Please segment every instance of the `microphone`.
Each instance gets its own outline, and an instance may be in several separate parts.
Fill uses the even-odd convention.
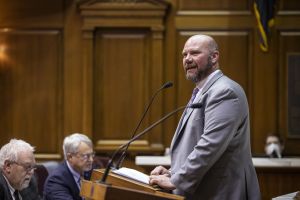
[[[133,137],[126,143],[120,146],[113,154],[105,170],[101,180],[100,181],[101,183],[105,183],[106,180],[109,172],[112,166],[113,162],[113,161],[118,153],[124,148],[128,148],[128,147],[130,144],[144,135],[152,129],[179,111],[187,108],[198,109],[202,107],[202,104],[200,103],[196,103],[186,106],[182,106],[172,111],[160,119],[138,134]]]
[[[150,101],[147,106],[139,122],[135,128],[132,134],[131,138],[133,138],[135,135],[147,113],[154,100],[158,93],[164,89],[174,86],[172,82],[167,82],[159,88],[153,95],[150,100]],[[125,158],[127,151],[129,147],[129,143],[125,148],[116,164],[115,163],[115,168],[118,170],[122,163]]]

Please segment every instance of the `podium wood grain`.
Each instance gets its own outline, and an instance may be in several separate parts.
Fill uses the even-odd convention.
[[[161,190],[157,188],[155,188],[147,184],[142,183],[122,176],[116,175],[118,174],[109,173],[108,178],[107,176],[106,184],[108,184],[114,189],[110,189],[110,191],[115,190],[115,191],[125,189],[127,195],[132,195],[136,192],[139,193],[139,196],[143,196],[145,194],[150,195],[152,200],[152,198],[156,199],[157,196],[159,200],[160,199],[171,199],[182,200],[185,198],[184,197],[168,193]],[[101,183],[95,183],[99,180],[101,180],[101,178],[104,172],[104,169],[95,169],[92,174],[91,181],[91,183],[97,184]],[[102,187],[101,192],[103,192],[103,188]],[[106,186],[105,185],[105,184],[101,184],[102,185]],[[122,199],[124,200],[123,197],[122,195]]]

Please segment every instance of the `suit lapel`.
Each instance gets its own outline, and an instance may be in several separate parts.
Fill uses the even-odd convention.
[[[170,148],[172,152],[172,148],[173,149],[178,138],[182,133],[182,131],[187,122],[187,121],[194,110],[194,109],[189,108],[191,109],[187,109],[186,112],[185,111],[181,117],[180,121],[174,135],[173,139],[171,143],[171,148]],[[199,101],[196,102],[199,103],[201,101],[201,97]]]
[[[185,125],[190,116],[194,109],[188,108],[186,111],[185,115],[183,117],[182,123],[180,127],[179,128],[178,134],[179,133],[180,133]]]
[[[72,173],[68,167],[66,162],[65,160],[63,164],[66,171],[67,171],[68,177],[66,177],[66,181],[68,181],[70,185],[71,188],[73,188],[72,193],[73,198],[79,199],[83,199],[80,197],[78,197],[80,193],[80,191],[77,185],[77,183],[76,183]]]
[[[173,139],[171,143],[171,152],[174,147],[179,137],[183,132],[183,128],[184,128],[187,122],[187,121],[192,113],[194,109],[187,109],[187,111],[186,113],[182,115],[177,128],[174,135]],[[220,69],[212,78],[211,76],[211,78],[204,86],[200,94],[200,96],[198,100],[195,102],[199,103],[202,102],[202,98],[203,96],[207,91],[219,78],[223,76],[223,74]]]
[[[217,73],[216,71],[216,74],[212,77],[211,78],[204,86],[201,92],[201,95],[205,94],[210,87],[220,78],[224,75],[223,74],[220,69]]]
[[[4,188],[2,189],[4,189],[3,193],[5,200],[13,200],[8,186],[6,181],[5,178],[4,179],[2,172],[0,175],[0,183]]]

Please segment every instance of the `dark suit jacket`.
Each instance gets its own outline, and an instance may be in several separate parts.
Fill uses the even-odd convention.
[[[3,176],[1,171],[0,178],[0,199],[3,200],[12,200],[11,194],[10,193],[9,188],[4,177]]]
[[[39,200],[41,199],[38,194],[37,188],[36,181],[33,177],[28,187],[24,189],[20,192],[21,195],[23,200]],[[6,181],[1,172],[0,173],[0,200],[12,200],[11,194],[10,193],[9,188]]]
[[[45,200],[82,200],[82,199],[79,194],[80,192],[75,181],[71,172],[68,168],[67,163],[64,161],[49,175],[45,183],[44,188],[44,195],[43,195]]]

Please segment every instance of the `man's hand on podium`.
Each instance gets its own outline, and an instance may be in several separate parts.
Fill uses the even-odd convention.
[[[153,186],[157,185],[166,190],[174,190],[175,188],[175,187],[170,181],[171,174],[170,171],[162,166],[159,166],[152,170],[150,174],[149,184]]]
[[[170,178],[171,174],[170,171],[164,167],[162,166],[158,166],[153,170],[151,171],[150,175],[168,175]]]
[[[149,180],[149,184],[153,186],[157,185],[162,188],[166,190],[174,190],[176,188],[170,181],[170,177],[166,174],[162,175],[151,175]]]

